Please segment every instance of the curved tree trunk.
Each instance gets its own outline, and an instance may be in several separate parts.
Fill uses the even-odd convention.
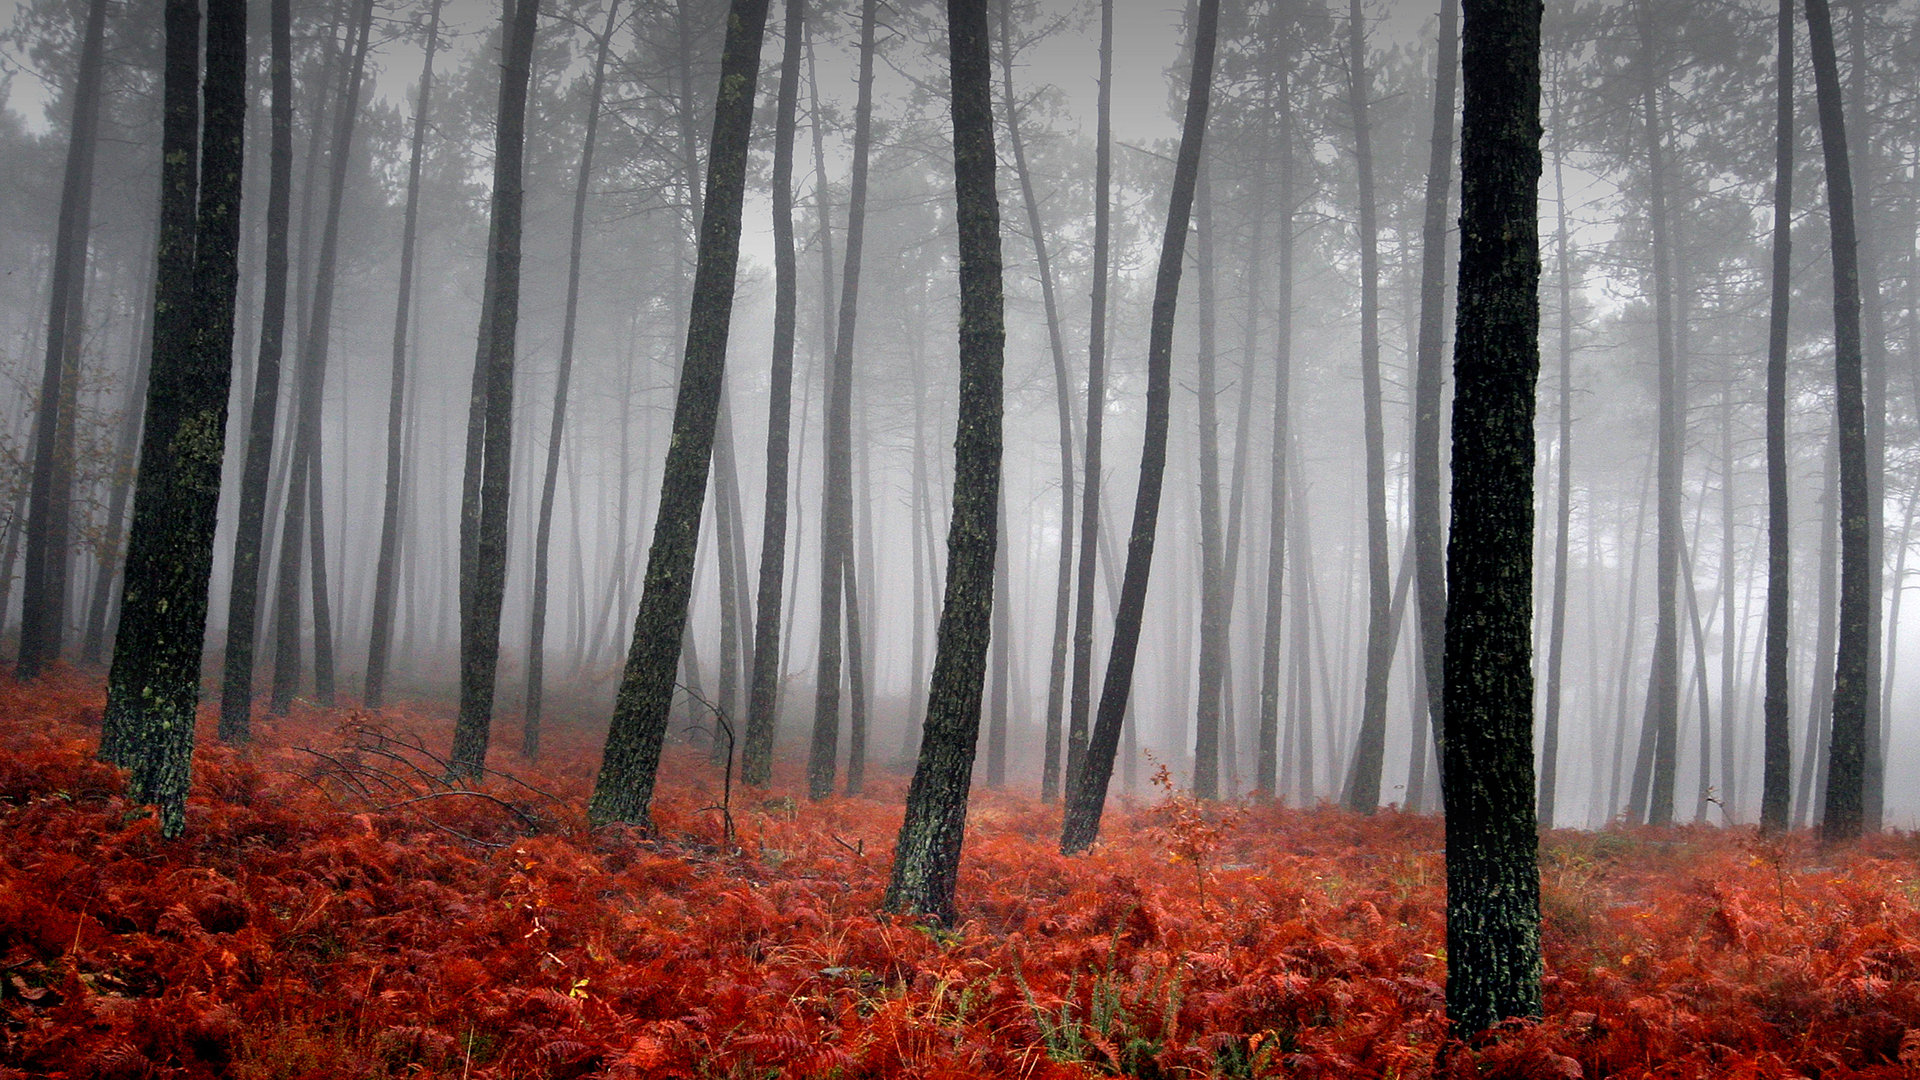
[[[553,410],[536,527],[522,752],[529,759],[538,754],[544,683],[544,641],[547,611],[550,539],[575,344],[587,201],[591,188],[593,158],[604,86],[604,76],[619,3],[609,2],[593,69],[584,134],[573,200],[567,286]]]
[[[670,706],[690,597],[697,540],[717,420],[735,282],[753,105],[768,0],[731,0],[710,149],[699,249],[683,364],[646,575],[629,651],[589,812],[596,821],[646,822]]]
[[[433,64],[438,44],[442,0],[433,0],[430,7],[426,46],[415,111],[402,231],[398,291],[392,341],[384,500],[376,570],[369,652],[363,696],[364,708],[379,709],[383,703],[392,640],[399,565],[404,420],[405,414],[406,362],[417,237],[420,178],[433,89]]]
[[[1061,850],[1069,855],[1085,851],[1096,839],[1130,693],[1151,569],[1166,456],[1170,404],[1172,344],[1177,297],[1200,162],[1201,146],[1210,99],[1220,0],[1199,0],[1193,35],[1192,64],[1186,107],[1157,272],[1148,350],[1147,410],[1138,491],[1106,675],[1084,766],[1070,785],[1063,821]]]
[[[503,16],[501,80],[498,97],[488,254],[469,413],[460,525],[460,704],[450,756],[450,771],[459,778],[476,778],[484,768],[493,710],[506,565],[514,366],[519,303],[526,106],[539,0],[511,0]]]
[[[954,896],[978,727],[993,604],[993,566],[999,542],[996,514],[1001,479],[1002,373],[1005,337],[991,88],[991,51],[986,0],[949,0],[948,7],[960,284],[959,350],[961,374],[948,571],[924,735],[883,905],[888,911],[925,913],[951,926],[955,918]]]

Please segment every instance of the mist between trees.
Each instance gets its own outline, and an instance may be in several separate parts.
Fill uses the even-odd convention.
[[[1178,306],[1159,540],[1113,785],[1142,795],[1149,754],[1202,795],[1439,808],[1415,561],[1413,421],[1430,199],[1459,185],[1432,181],[1437,24],[1426,6],[1258,2],[1224,6]],[[1637,2],[1548,5],[1543,50],[1542,267],[1533,636],[1546,820],[1561,827],[1638,820],[1758,821],[1762,794],[1769,507],[1765,423],[1776,178],[1775,7]],[[777,695],[762,751],[811,761],[816,796],[914,765],[943,604],[960,403],[959,285],[945,12],[927,4],[814,4],[770,13],[744,177],[744,230],[711,457],[668,739],[709,740],[716,705],[751,752],[750,687]],[[501,17],[465,0],[359,4],[304,0],[290,8],[285,347],[262,502],[254,687],[349,704],[362,701],[376,626],[385,639],[384,697],[453,701],[460,675],[462,504],[500,130]],[[541,8],[529,55],[516,330],[489,430],[506,499],[495,715],[506,728],[606,725],[643,590],[689,333],[727,11],[718,0],[554,2]],[[1088,342],[1094,267],[1096,5],[1047,0],[989,14],[1006,332],[997,574],[976,783],[1069,791],[1110,643],[1145,420],[1151,304],[1190,58],[1185,18],[1152,5],[1120,4],[1119,80],[1167,86],[1168,113],[1116,117],[1102,340]],[[3,506],[0,599],[23,671],[111,656],[153,322],[163,31],[157,6],[109,7],[90,61],[86,0],[30,0],[8,30],[11,108],[0,115]],[[1844,620],[1829,208],[1811,68],[1796,71],[1783,374],[1791,823],[1821,820],[1839,651],[1861,653],[1865,822],[1911,825],[1920,801],[1879,781],[1916,765],[1913,639],[1901,621],[1919,489],[1911,463],[1920,413],[1920,127],[1913,102],[1915,5],[1861,0],[1832,15],[1857,223],[1864,412],[1861,582],[1881,608],[1868,624]],[[243,468],[258,393],[269,275],[270,13],[252,5],[234,359],[209,606],[209,642],[226,644]],[[778,234],[768,217],[793,207],[790,402],[775,372]],[[780,572],[768,573],[767,431],[776,412],[788,417]],[[1089,347],[1102,361],[1099,498],[1086,496]],[[796,120],[784,198],[774,154],[783,67]],[[1451,335],[1449,294],[1425,300],[1437,346]]]

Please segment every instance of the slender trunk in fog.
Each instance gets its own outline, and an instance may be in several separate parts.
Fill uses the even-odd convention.
[[[1227,625],[1224,615],[1223,544],[1220,499],[1216,371],[1217,353],[1215,286],[1215,249],[1210,172],[1203,153],[1196,189],[1195,224],[1198,343],[1196,362],[1199,448],[1198,491],[1200,608],[1195,723],[1193,793],[1199,799],[1219,798],[1220,733]]]
[[[859,69],[847,231],[832,363],[828,371],[823,430],[825,443],[821,530],[820,615],[815,710],[808,768],[810,797],[820,799],[832,793],[837,765],[842,647],[842,597],[857,593],[842,582],[853,568],[851,388],[871,145],[877,0],[862,0]]]
[[[1199,0],[1193,38],[1191,73],[1180,144],[1157,271],[1149,339],[1146,417],[1139,486],[1105,680],[1083,767],[1072,780],[1063,821],[1061,850],[1069,854],[1086,851],[1096,838],[1119,741],[1120,729],[1130,694],[1154,549],[1168,437],[1174,319],[1211,90],[1219,0]]]
[[[1656,55],[1659,45],[1649,0],[1640,0],[1640,92],[1646,142],[1652,267],[1649,277],[1655,315],[1659,374],[1656,503],[1656,626],[1640,748],[1630,803],[1630,822],[1663,825],[1672,823],[1676,764],[1679,683],[1678,598],[1681,537],[1681,497],[1684,418],[1672,319],[1664,133],[1658,105],[1660,78]]]
[[[535,536],[522,751],[528,759],[537,756],[541,729],[551,528],[574,357],[587,202],[591,190],[592,166],[605,80],[605,72],[618,6],[617,0],[609,3],[598,43],[589,93],[586,121],[574,191],[566,293],[553,407]],[[376,634],[380,634],[380,614],[376,612]],[[569,498],[577,506],[577,488]],[[401,369],[396,361],[396,381]],[[395,476],[390,466],[390,485]]]
[[[1564,655],[1571,507],[1571,440],[1572,274],[1563,171],[1564,150],[1556,139],[1554,157],[1555,203],[1556,207],[1555,250],[1559,323],[1557,328],[1558,376],[1557,399],[1558,421],[1554,564],[1547,662],[1537,816],[1542,830],[1554,828],[1556,811]],[[1553,98],[1552,130],[1560,131],[1560,94]]]
[[[340,215],[371,25],[372,0],[364,0],[356,19],[349,72],[338,99],[330,143],[327,198],[313,280],[312,300],[299,363],[299,402],[286,497],[277,584],[276,655],[272,712],[284,714],[296,690],[300,671],[299,587],[301,567],[300,544],[310,531],[314,553],[310,567],[313,585],[316,697],[330,705],[332,697],[332,642],[325,586],[324,533],[316,508],[320,502],[320,423],[338,253]]]
[[[995,515],[1001,486],[1004,305],[991,91],[991,52],[986,0],[948,0],[951,102],[960,284],[959,353],[961,370],[948,573],[923,741],[882,907],[891,912],[924,913],[951,927],[955,923],[954,891],[960,860],[993,608],[993,566],[1000,539]]]
[[[1824,797],[1828,763],[1826,753],[1833,700],[1838,598],[1836,592],[1839,537],[1837,515],[1838,462],[1834,440],[1829,438],[1824,448],[1824,485],[1821,503],[1821,532],[1816,567],[1816,626],[1809,705],[1793,827],[1805,827],[1815,807]]]
[[[1105,408],[1105,357],[1111,222],[1111,100],[1114,0],[1101,0],[1101,24],[1095,145],[1094,220],[1086,409],[1086,444],[1077,577],[1075,586],[1072,679],[1069,693],[1065,759],[1067,785],[1075,783],[1084,761],[1091,702],[1093,651],[1093,593],[1101,509],[1102,444]],[[1042,783],[1043,799],[1051,799],[1059,789],[1061,754],[1050,732]]]
[[[292,168],[291,0],[274,0],[270,5],[271,138],[263,303],[249,432],[242,473],[228,609],[219,734],[225,742],[242,742],[250,738],[256,639],[270,461],[278,404],[286,320]]]
[[[1411,492],[1418,607],[1420,660],[1434,745],[1438,746],[1445,732],[1442,710],[1446,590],[1443,511],[1442,414],[1445,375],[1444,338],[1449,191],[1454,165],[1453,140],[1456,84],[1458,80],[1459,0],[1442,0],[1439,17],[1435,87],[1421,239],[1420,308],[1416,344]]]
[[[99,109],[103,83],[106,0],[90,0],[81,34],[79,63],[72,95],[73,108],[54,243],[44,364],[39,389],[39,413],[53,420],[36,424],[28,502],[19,653],[15,677],[29,682],[60,656],[65,627],[73,462],[62,458],[58,448],[78,420],[72,415],[81,344]],[[187,324],[191,283],[193,191],[190,163],[184,191],[165,191],[178,205],[163,202],[163,218],[172,209],[174,235],[161,246],[174,260],[161,274],[155,328],[179,336]],[[181,100],[166,102],[167,110],[191,108],[198,117],[190,85]]]
[[[485,767],[493,710],[507,554],[514,367],[520,292],[524,147],[526,109],[539,0],[514,0],[503,12],[501,79],[499,84],[487,264],[470,397],[460,519],[460,703],[449,767],[458,778],[476,779]]]
[[[758,578],[758,596],[742,766],[744,782],[762,787],[770,783],[779,694],[782,598],[786,558],[790,425],[797,314],[797,263],[793,227],[793,162],[797,120],[798,79],[805,0],[785,0],[784,42],[777,93],[772,187],[775,272],[775,303],[761,557]]]
[[[1286,788],[1279,775],[1280,763],[1293,758],[1279,753],[1281,708],[1285,692],[1280,673],[1285,591],[1288,486],[1287,482],[1292,344],[1295,203],[1293,108],[1289,87],[1295,47],[1293,34],[1286,34],[1274,92],[1278,117],[1280,205],[1278,271],[1274,301],[1277,316],[1274,352],[1274,398],[1268,485],[1269,508],[1266,601],[1262,639],[1259,726],[1256,789],[1284,799]],[[1302,607],[1297,590],[1293,603],[1296,641],[1302,624]],[[1297,653],[1288,670],[1287,681],[1297,680],[1300,670]],[[1289,733],[1298,726],[1289,722]]]
[[[1034,250],[1036,272],[1040,283],[1055,383],[1055,398],[1061,457],[1061,515],[1052,643],[1050,648],[1048,693],[1045,718],[1046,759],[1043,763],[1043,797],[1050,799],[1057,793],[1063,704],[1066,687],[1070,607],[1073,588],[1074,457],[1070,383],[1051,262],[1038,200],[1026,156],[1012,74],[1014,49],[1011,28],[1012,0],[1002,0],[1000,14],[1002,87],[1011,154]]]
[[[729,13],[710,146],[705,204],[685,350],[645,582],[601,767],[588,812],[597,821],[646,822],[673,693],[674,672],[683,641],[701,516],[720,401],[737,265],[748,148],[768,0],[733,0]]]
[[[392,636],[398,579],[400,534],[407,351],[417,234],[420,179],[433,85],[433,61],[437,50],[441,0],[434,0],[430,7],[425,53],[415,109],[401,241],[400,266],[391,354],[384,502],[377,560],[369,652],[363,698],[364,707],[378,710],[383,703]],[[577,279],[577,254],[572,277]],[[569,345],[572,310],[569,306]]]
[[[1867,411],[1861,323],[1861,280],[1855,219],[1855,200],[1828,0],[1808,0],[1806,7],[1828,196],[1833,268],[1840,560],[1840,581],[1832,721],[1821,829],[1824,839],[1837,842],[1858,836],[1868,824],[1866,775],[1874,761],[1868,742],[1877,738],[1877,725],[1870,726],[1877,683],[1872,664],[1879,623],[1872,539],[1874,474]]]
[[[1349,7],[1349,107],[1354,130],[1356,171],[1358,178],[1358,240],[1360,252],[1360,357],[1366,468],[1367,570],[1368,617],[1366,663],[1360,724],[1342,799],[1349,810],[1369,813],[1378,806],[1384,757],[1387,695],[1393,648],[1390,615],[1391,575],[1388,560],[1383,402],[1379,350],[1379,287],[1377,213],[1368,101],[1372,82],[1367,69],[1364,19],[1361,0],[1351,0]]]

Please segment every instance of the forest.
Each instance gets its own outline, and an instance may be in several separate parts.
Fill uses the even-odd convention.
[[[156,0],[17,0],[0,35],[0,550],[1,1080],[8,1076],[1905,1076],[1920,1068],[1914,795],[1887,780],[1918,763],[1912,633],[1901,635],[1920,450],[1920,10],[1902,1],[1189,0],[1176,8],[1115,0]]]

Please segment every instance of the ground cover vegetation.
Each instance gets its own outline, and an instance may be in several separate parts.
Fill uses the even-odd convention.
[[[1442,822],[1428,815],[1198,802],[1161,769],[1155,796],[1115,808],[1088,856],[1058,855],[1059,806],[1005,791],[974,799],[951,929],[878,913],[906,777],[875,775],[865,797],[806,801],[800,761],[778,761],[770,788],[727,796],[726,774],[678,727],[668,743],[651,832],[587,822],[595,739],[554,730],[537,765],[509,756],[467,789],[444,785],[451,707],[398,706],[378,716],[297,704],[287,717],[260,720],[250,747],[201,742],[183,838],[163,841],[155,813],[127,799],[122,773],[96,760],[103,688],[59,670],[31,686],[0,683],[0,1076],[112,1077],[1059,1077],[1120,1076],[1899,1077],[1920,1066],[1920,838],[1889,832],[1825,852],[1806,834],[1689,827],[1547,832],[1541,850],[1545,1020],[1505,1025],[1494,1042],[1445,1051]]]

